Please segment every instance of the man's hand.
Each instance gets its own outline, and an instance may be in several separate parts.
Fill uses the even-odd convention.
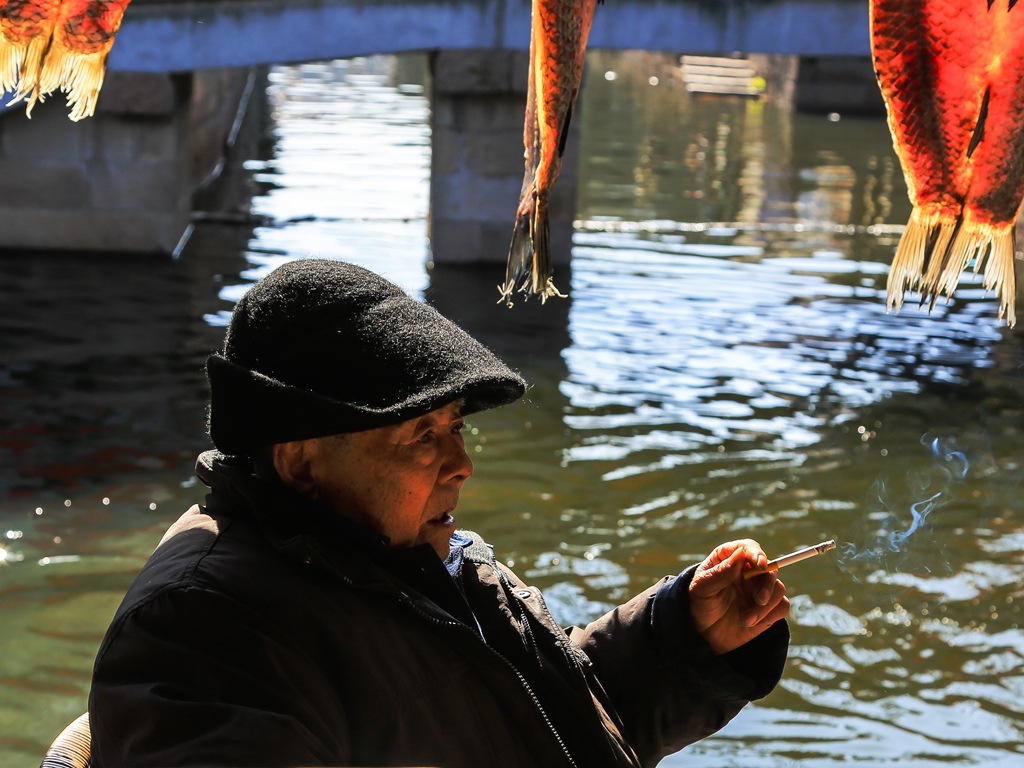
[[[776,571],[748,579],[743,578],[744,573],[752,568],[765,568],[769,560],[758,543],[749,538],[723,544],[717,547],[696,570],[689,588],[691,612],[696,628],[718,655],[735,649],[761,634],[773,624],[788,615],[790,607],[783,583],[777,579]]]

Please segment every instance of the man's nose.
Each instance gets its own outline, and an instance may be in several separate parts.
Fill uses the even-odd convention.
[[[447,453],[445,467],[447,479],[463,483],[472,475],[474,468],[473,463],[465,447],[465,442],[461,435],[452,435],[451,439],[447,441]]]

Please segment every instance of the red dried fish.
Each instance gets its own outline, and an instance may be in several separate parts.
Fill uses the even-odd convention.
[[[29,117],[34,104],[58,89],[66,93],[72,121],[93,115],[105,73],[107,60],[129,0],[0,0],[0,29],[4,33],[0,43],[0,84],[6,92],[17,86],[12,103],[26,99]]]
[[[549,194],[558,177],[574,104],[580,87],[586,46],[597,0],[533,0],[529,80],[524,130],[525,176],[509,254],[505,284],[500,288],[502,299],[508,302],[514,290],[540,296],[541,300],[560,294],[553,284],[550,248],[548,209]]]
[[[1014,325],[1013,226],[1024,195],[1024,5],[1018,9],[1016,0],[871,0],[871,31],[875,70],[887,107],[889,126],[914,208],[896,252],[888,282],[888,307],[900,309],[906,290],[918,290],[932,307],[941,292],[951,297],[965,268],[973,261],[976,273],[987,259],[983,284],[1000,298],[999,315]]]

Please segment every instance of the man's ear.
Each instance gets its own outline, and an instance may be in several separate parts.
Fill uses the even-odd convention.
[[[303,496],[311,496],[314,485],[311,469],[311,455],[314,449],[310,439],[290,442],[273,444],[272,449],[273,465],[282,482]]]

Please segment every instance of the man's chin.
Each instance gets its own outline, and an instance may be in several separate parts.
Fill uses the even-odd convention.
[[[430,544],[435,549],[442,560],[446,559],[450,551],[450,546],[449,542],[456,529],[456,520],[450,512],[445,512],[429,520],[421,531],[421,542]]]

